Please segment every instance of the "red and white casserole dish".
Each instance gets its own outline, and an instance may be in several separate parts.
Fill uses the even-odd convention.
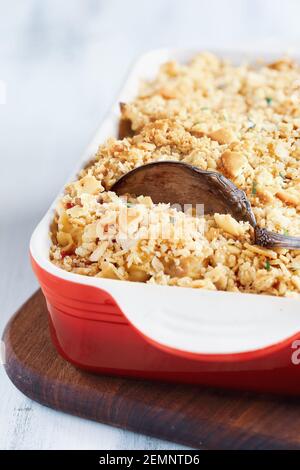
[[[33,233],[30,245],[32,263],[47,302],[52,338],[57,349],[62,356],[76,366],[95,372],[152,379],[156,379],[289,394],[300,394],[300,367],[297,350],[300,344],[300,300],[262,295],[207,291],[189,288],[163,286],[90,277],[67,272],[53,265],[49,259],[49,226],[52,221],[56,200],[52,205]],[[154,77],[161,63],[171,59],[186,61],[194,55],[196,51],[178,50],[157,50],[142,56],[133,69],[110,115],[105,119],[92,142],[88,147],[77,170],[93,156],[99,144],[103,143],[108,136],[117,135],[119,119],[119,102],[131,100],[136,94],[140,80]],[[257,58],[257,54],[218,53],[235,61]],[[273,58],[269,55],[263,55],[268,60]]]

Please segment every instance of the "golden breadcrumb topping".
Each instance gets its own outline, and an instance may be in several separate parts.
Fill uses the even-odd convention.
[[[111,138],[99,148],[92,162],[80,172],[76,181],[69,183],[58,204],[51,230],[52,244],[49,257],[56,265],[66,270],[85,275],[116,279],[199,288],[293,296],[300,293],[300,251],[283,249],[272,250],[253,245],[252,229],[248,223],[238,222],[226,213],[202,217],[179,211],[166,204],[154,204],[148,196],[120,198],[109,189],[120,177],[136,167],[155,161],[172,160],[185,162],[206,170],[221,172],[248,195],[259,226],[281,233],[300,236],[300,66],[291,60],[282,59],[270,64],[247,64],[236,66],[208,53],[202,53],[185,66],[172,61],[162,66],[155,80],[143,84],[135,101],[121,105],[121,120],[130,124],[130,136],[118,140]]]

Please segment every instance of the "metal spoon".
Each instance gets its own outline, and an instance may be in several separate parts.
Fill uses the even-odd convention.
[[[291,249],[300,249],[300,237],[293,237],[277,233],[258,227],[248,199],[244,191],[240,190],[228,179],[218,172],[206,171],[182,162],[168,161],[160,161],[141,166],[122,176],[110,189],[120,195],[128,194],[138,196],[150,196],[154,203],[163,203],[178,204],[183,208],[186,203],[194,207],[198,204],[203,204],[205,214],[223,213],[230,213],[237,221],[248,221],[254,229],[254,240],[255,244],[269,248],[276,247]]]

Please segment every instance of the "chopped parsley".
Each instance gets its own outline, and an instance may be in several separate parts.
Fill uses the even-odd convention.
[[[284,235],[288,236],[289,235],[289,231],[286,229],[284,229],[283,232]]]
[[[265,264],[265,269],[268,271],[272,270],[271,269],[270,262],[268,259]]]
[[[257,182],[254,181],[252,185],[252,193],[254,196],[257,192]]]
[[[271,97],[267,97],[265,98],[266,100],[267,105],[271,105],[273,100]]]
[[[285,177],[282,172],[279,172],[279,176],[284,180],[285,180]]]

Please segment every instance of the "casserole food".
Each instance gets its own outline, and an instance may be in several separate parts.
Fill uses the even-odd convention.
[[[163,276],[157,246],[150,253],[144,273],[151,276],[151,284],[129,282],[130,274],[119,268],[115,271],[111,263],[94,272],[88,272],[92,263],[68,267],[68,253],[61,259],[61,250],[52,249],[52,256],[58,267],[49,260],[48,230],[53,217],[55,203],[35,231],[31,241],[33,265],[45,294],[50,314],[53,337],[58,348],[63,355],[77,365],[94,370],[149,377],[177,380],[298,393],[297,370],[291,361],[291,340],[297,337],[299,330],[299,300],[292,298],[279,298],[262,295],[236,293],[242,282],[230,277],[230,267],[216,262],[211,276],[170,276],[167,281]],[[246,251],[251,260],[263,257],[263,265],[254,265],[259,274],[253,277],[261,283],[253,289],[246,284],[245,292],[266,292],[278,295],[289,295],[297,291],[297,272],[287,275],[290,283],[269,281],[269,271],[277,273],[283,262],[272,249],[258,254],[250,242],[250,226],[221,216],[211,218],[207,223],[224,238],[224,245],[239,249],[239,243],[247,243]],[[180,120],[172,123],[163,119],[152,123],[142,122],[138,134],[126,140],[125,147],[116,150],[123,153],[128,146],[135,147],[137,158],[142,154],[151,160],[153,153],[186,154],[187,139],[191,146],[190,157],[200,140],[186,129],[187,123]],[[119,101],[128,102],[135,96],[139,78],[153,78],[160,64],[171,58],[185,60],[192,56],[190,52],[156,51],[143,57],[136,66]],[[107,136],[116,135],[118,115],[117,104],[112,114],[104,123],[85,156],[85,160],[90,159]],[[208,239],[199,231],[199,239],[192,238],[192,252],[186,252],[186,258],[207,254],[211,248]],[[227,163],[225,143],[216,137],[203,140],[215,142],[210,150],[222,153],[221,161]],[[122,202],[114,194],[104,193],[106,208],[116,211]],[[73,182],[63,210],[71,211],[77,207],[72,198],[78,197],[78,185],[73,195],[75,184]],[[88,165],[82,175],[87,186],[100,183],[92,172],[96,169]],[[213,292],[177,287],[181,285],[197,287],[226,289],[233,292]],[[247,265],[248,259],[242,259],[240,265],[246,278],[250,276],[253,265]],[[110,147],[121,145],[112,141],[99,151],[106,153],[111,164],[112,156]],[[262,222],[269,220],[272,228],[273,219],[267,217],[258,204],[256,216]],[[97,257],[106,246],[94,246],[88,256]],[[250,175],[244,182],[246,191],[251,186],[252,197],[256,197]],[[145,281],[141,272],[137,270],[133,273],[134,280]],[[136,127],[133,114],[129,115],[127,109],[123,119],[131,119],[132,127]],[[194,131],[213,134],[217,129],[194,129]],[[297,209],[287,207],[292,220]],[[182,247],[176,243],[172,246],[173,254]],[[296,172],[298,166],[293,162],[289,171]],[[157,145],[156,139],[165,139],[165,145]],[[297,232],[297,225],[292,221],[290,230]],[[207,165],[215,165],[215,159],[207,159]],[[61,238],[62,244],[68,247],[68,239]],[[292,256],[287,252],[279,254],[282,258]],[[275,173],[275,187],[281,177]],[[240,256],[241,250],[235,254],[235,264]],[[198,154],[205,155],[204,149],[198,148]],[[125,171],[131,168],[124,159]],[[108,276],[103,275],[103,268],[108,270]],[[280,374],[285,376],[285,381],[279,380]],[[162,211],[169,213],[169,209],[163,206]],[[93,275],[93,277],[82,276],[78,273]],[[230,233],[229,224],[236,233]],[[193,216],[189,215],[191,222],[195,222]],[[238,238],[243,234],[243,242]],[[61,269],[62,263],[67,271]],[[224,267],[229,269],[220,273]]]
[[[154,205],[142,190],[141,197],[126,199],[116,196],[113,185],[122,176],[142,165],[166,160],[190,164],[202,170],[217,171],[230,178],[235,185],[246,193],[260,227],[291,235],[300,234],[300,120],[297,103],[300,99],[300,67],[292,60],[279,60],[268,65],[256,64],[234,66],[212,54],[203,53],[196,56],[190,63],[182,65],[174,61],[164,64],[154,81],[145,83],[137,99],[121,106],[123,119],[130,122],[132,136],[119,140],[111,138],[99,148],[93,160],[80,173],[77,180],[67,185],[65,194],[58,203],[53,232],[53,244],[50,255],[56,265],[72,272],[105,278],[220,290],[249,292],[288,296],[300,294],[300,251],[284,249],[274,250],[256,246],[251,242],[252,231],[250,225],[240,223],[228,214],[220,213],[206,215],[206,221],[161,204]],[[188,176],[183,174],[177,185],[188,186]],[[174,167],[169,177],[175,186]]]

